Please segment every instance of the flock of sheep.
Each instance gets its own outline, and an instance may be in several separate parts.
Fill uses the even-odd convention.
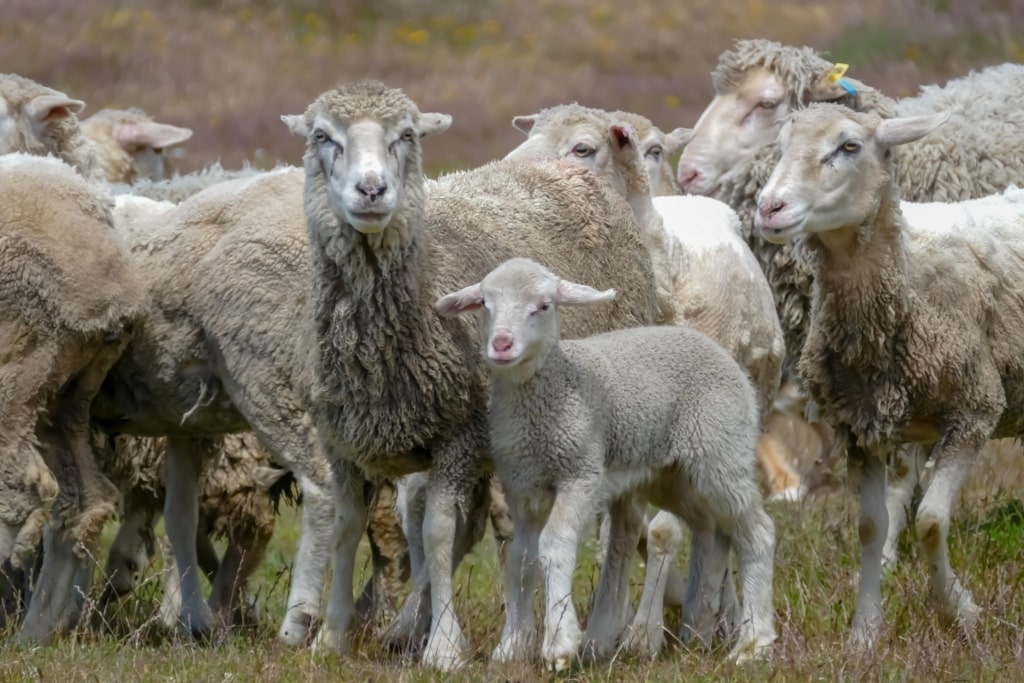
[[[306,145],[303,168],[203,172],[167,179],[162,149],[189,139],[191,131],[156,122],[138,110],[106,110],[79,122],[84,103],[17,75],[0,76],[0,540],[5,620],[21,619],[19,639],[47,643],[80,619],[100,530],[120,509],[121,526],[107,557],[101,601],[130,593],[156,549],[152,525],[163,512],[169,545],[164,617],[199,638],[248,609],[245,588],[271,537],[278,499],[295,485],[301,493],[301,533],[279,636],[286,643],[347,651],[356,624],[376,619],[391,645],[420,649],[423,664],[447,670],[465,663],[468,647],[453,606],[453,571],[491,523],[502,553],[507,622],[492,657],[564,668],[577,658],[606,659],[621,646],[652,656],[664,645],[664,607],[682,607],[682,640],[706,646],[721,638],[738,662],[766,654],[776,638],[772,593],[775,529],[764,499],[799,500],[807,487],[765,430],[785,380],[801,388],[803,401],[836,454],[845,453],[860,496],[861,579],[851,639],[869,649],[881,623],[881,567],[892,562],[909,495],[926,460],[933,471],[915,521],[939,615],[970,633],[980,610],[951,569],[947,547],[951,508],[980,448],[989,438],[1024,435],[1024,192],[1014,186],[1024,179],[1024,64],[996,66],[894,102],[809,49],[750,39],[723,53],[713,75],[716,95],[693,129],[663,132],[639,114],[564,104],[512,121],[527,138],[504,159],[430,180],[422,175],[421,138],[446,131],[452,117],[422,111],[402,92],[372,81],[340,86],[282,121]],[[571,581],[578,545],[600,516],[602,570],[585,631],[573,608]],[[364,533],[370,535],[374,575],[358,597],[353,592],[356,550]],[[639,606],[629,604],[628,572],[638,547],[645,547],[647,574]],[[685,526],[692,533],[688,577],[674,566]],[[542,576],[545,596],[540,633],[535,623],[533,592]],[[326,609],[320,605],[333,550],[333,572]],[[227,536],[225,556],[218,557],[210,538]],[[213,593],[204,599],[198,572],[209,576]],[[400,607],[394,597],[410,577],[411,591]],[[676,174],[667,159],[682,148]]]

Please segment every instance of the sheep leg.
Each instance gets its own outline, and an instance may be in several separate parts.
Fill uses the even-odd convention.
[[[629,591],[630,571],[643,527],[645,501],[634,495],[626,495],[613,502],[609,510],[610,523],[606,561],[602,569],[593,609],[588,619],[587,627],[583,637],[584,654],[586,658],[599,660],[608,658],[613,654],[619,637],[627,627],[631,605]]]
[[[405,650],[420,642],[429,633],[430,615],[426,607],[430,599],[430,586],[423,543],[423,534],[428,476],[423,471],[401,477],[397,483],[397,505],[402,522],[402,529],[408,543],[411,574],[413,580],[410,592],[395,618],[385,631],[384,638],[392,649]]]
[[[17,636],[18,642],[27,643],[49,644],[69,626],[66,620],[70,616],[67,611],[72,598],[72,589],[75,578],[86,561],[74,553],[75,541],[68,530],[49,525],[43,534],[43,563],[37,579],[23,626]]]
[[[536,631],[533,599],[539,572],[538,558],[539,538],[549,511],[529,510],[523,505],[523,497],[508,491],[508,497],[514,532],[507,548],[508,554],[504,568],[505,572],[504,583],[506,591],[506,619],[501,639],[491,655],[493,660],[502,662],[527,661],[532,657]]]
[[[972,634],[980,615],[980,609],[974,602],[969,591],[961,583],[951,568],[947,541],[952,507],[969,475],[977,453],[984,443],[988,432],[979,431],[956,441],[948,436],[936,447],[934,473],[919,507],[916,522],[917,537],[927,555],[930,572],[931,595],[938,607],[940,620],[947,624],[956,624],[964,637]]]
[[[886,491],[886,504],[889,520],[888,529],[882,553],[882,563],[883,569],[894,567],[897,561],[898,539],[906,525],[908,513],[916,486],[919,480],[921,471],[927,459],[927,451],[919,446],[904,446],[897,449],[888,472],[890,476]]]
[[[511,515],[501,481],[495,474],[490,477],[490,501],[489,516],[497,548],[499,565],[502,571],[506,574],[508,560],[507,549],[514,537],[514,521]]]
[[[775,528],[771,517],[766,513],[759,497],[753,497],[749,507],[741,513],[732,530],[732,544],[736,551],[744,599],[740,621],[740,630],[737,641],[729,657],[738,663],[762,655],[777,637],[772,606],[775,539]],[[731,577],[727,571],[726,580],[731,584]],[[731,599],[735,604],[735,593]]]
[[[691,529],[691,552],[686,597],[683,603],[680,638],[685,643],[695,642],[702,648],[711,649],[715,626],[720,609],[722,593],[722,582],[728,567],[729,542],[716,527],[714,520],[705,513],[684,515]]]
[[[872,649],[883,617],[881,605],[881,572],[882,550],[888,526],[888,514],[885,503],[886,471],[885,461],[876,454],[853,447],[849,460],[849,481],[852,486],[860,485],[859,535],[861,546],[861,570],[860,583],[850,639],[851,645],[857,649]]]
[[[683,541],[683,521],[668,511],[659,511],[648,526],[647,560],[644,584],[639,606],[623,645],[625,649],[647,657],[653,657],[660,651],[665,642],[663,617],[670,574]]]
[[[335,505],[334,538],[335,564],[324,621],[316,636],[313,645],[315,650],[328,649],[343,653],[347,652],[351,645],[349,635],[359,622],[353,594],[353,584],[357,549],[366,527],[368,513],[364,490],[366,482],[365,477],[358,468],[346,460],[334,459],[334,501]]]
[[[203,455],[210,445],[178,437],[168,436],[165,465],[166,493],[164,515],[167,535],[172,545],[180,583],[181,607],[179,622],[195,639],[208,638],[212,627],[212,612],[203,598],[199,575],[199,566],[196,549],[196,541],[198,518],[198,483]]]
[[[375,483],[370,503],[367,533],[371,551],[373,571],[356,603],[356,607],[363,622],[375,624],[385,624],[395,617],[395,609],[401,589],[410,576],[410,565],[408,545],[396,507],[396,488],[390,481],[382,480]]]
[[[548,520],[538,540],[538,555],[543,569],[545,584],[545,607],[544,634],[541,655],[549,669],[561,672],[575,660],[582,636],[578,618],[572,598],[572,575],[575,568],[578,545],[586,528],[596,513],[595,501],[600,482],[577,479],[557,489]]]

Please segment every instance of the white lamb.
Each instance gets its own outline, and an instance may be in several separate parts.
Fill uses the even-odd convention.
[[[506,627],[492,657],[501,661],[527,658],[533,640],[532,585],[538,559],[545,573],[545,618],[542,657],[553,668],[562,669],[575,659],[582,638],[570,591],[577,546],[589,522],[602,507],[610,504],[611,542],[636,547],[644,500],[682,516],[701,539],[706,564],[693,580],[703,614],[694,624],[710,637],[728,561],[729,542],[736,546],[745,602],[740,636],[731,656],[743,660],[767,648],[776,637],[772,611],[774,524],[763,508],[752,457],[760,429],[757,396],[744,370],[713,340],[691,328],[670,326],[629,328],[575,341],[559,341],[559,307],[604,302],[615,297],[615,290],[602,291],[561,279],[532,260],[510,258],[478,283],[438,299],[434,307],[444,317],[483,309],[481,353],[492,372],[490,423],[492,455],[506,491],[516,528],[505,581],[509,591]],[[593,613],[600,613],[602,601],[624,600],[629,576],[616,576],[604,565]],[[591,632],[609,629],[590,620],[585,647],[592,645]]]

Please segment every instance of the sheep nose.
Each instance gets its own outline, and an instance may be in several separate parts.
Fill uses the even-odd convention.
[[[701,179],[701,173],[695,169],[687,171],[686,169],[680,167],[679,178],[679,183],[684,192],[689,192]]]
[[[491,344],[494,350],[498,352],[507,352],[513,347],[513,339],[510,333],[504,332],[498,332],[492,339]]]
[[[375,182],[363,182],[361,181],[355,185],[357,191],[368,198],[372,202],[376,200],[386,192],[388,186],[383,181]]]
[[[758,203],[758,211],[762,219],[765,220],[769,219],[786,207],[786,203],[782,199],[776,198],[768,198]]]

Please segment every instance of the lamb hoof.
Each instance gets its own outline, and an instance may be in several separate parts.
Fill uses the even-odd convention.
[[[770,652],[771,646],[775,639],[774,637],[760,637],[752,639],[745,639],[735,645],[728,658],[738,665],[757,660],[764,659]]]
[[[328,652],[340,654],[346,654],[350,651],[351,645],[351,640],[346,633],[338,632],[332,630],[326,627],[322,627],[318,632],[315,637],[312,644],[312,650],[317,653]]]
[[[661,624],[651,624],[642,626],[633,626],[628,629],[623,642],[623,649],[640,657],[649,658],[656,657],[665,644],[664,630]]]
[[[806,493],[802,486],[792,486],[780,491],[772,493],[767,500],[770,502],[779,502],[796,503],[802,501]]]
[[[491,660],[495,662],[505,663],[514,662],[527,662],[530,658],[529,654],[533,648],[532,643],[528,641],[524,642],[515,638],[507,638],[500,641],[491,654]]]
[[[428,643],[421,660],[423,665],[438,671],[450,672],[465,666],[467,662],[462,653],[462,648],[458,647],[444,639],[435,638]],[[436,644],[439,640],[445,642]]]

